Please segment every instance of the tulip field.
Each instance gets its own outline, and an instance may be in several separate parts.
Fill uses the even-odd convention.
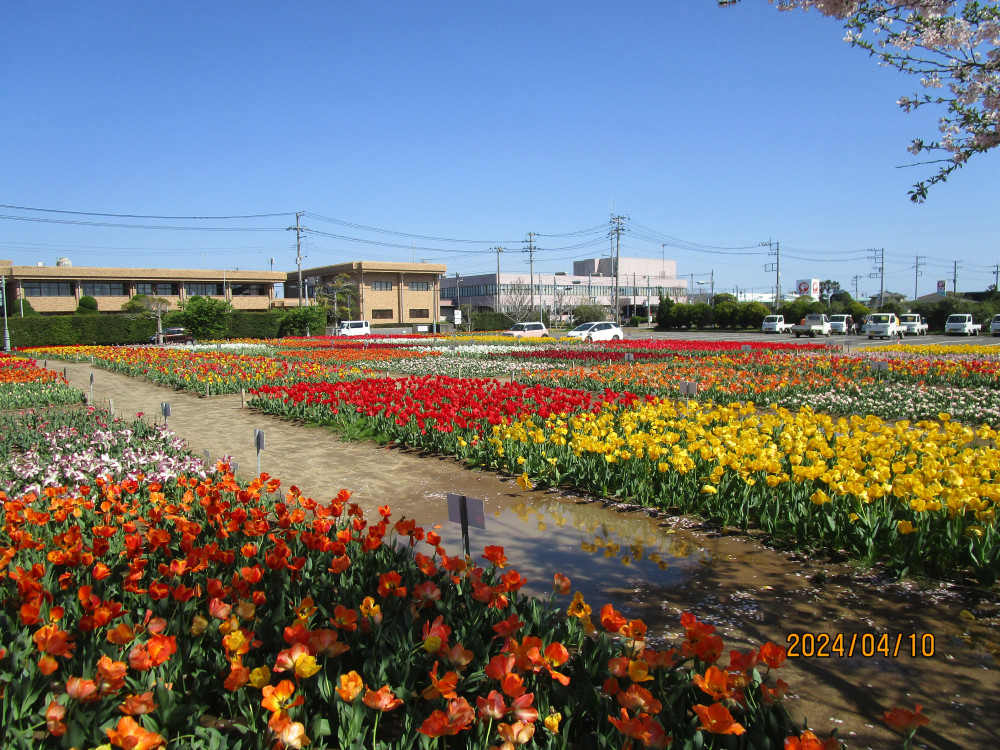
[[[503,340],[465,336],[447,338],[297,339],[237,344],[235,350],[140,347],[103,347],[35,350],[37,357],[91,358],[97,366],[208,394],[250,389],[252,408],[439,453],[520,476],[523,483],[570,487],[676,513],[694,513],[723,525],[761,532],[778,545],[845,554],[866,563],[883,563],[898,572],[972,578],[988,586],[1000,578],[1000,541],[995,520],[997,455],[995,429],[1000,426],[999,363],[991,347],[886,347],[850,354],[819,344],[629,340],[594,346],[568,340]],[[680,394],[681,382],[698,383],[693,399]]]
[[[745,651],[727,651],[713,626],[686,612],[681,618],[682,640],[672,645],[648,637],[645,623],[572,594],[572,578],[557,573],[548,601],[521,594],[524,579],[495,545],[472,557],[448,555],[436,533],[394,516],[389,505],[368,519],[344,489],[329,499],[312,499],[268,474],[240,482],[224,459],[211,467],[192,457],[165,427],[117,418],[94,407],[53,408],[52,391],[32,389],[50,378],[30,360],[0,356],[0,375],[22,371],[0,407],[0,744],[5,748],[237,749],[290,748],[563,748],[840,747],[837,739],[792,726],[783,702],[789,687],[779,676],[786,648],[767,642]],[[475,443],[510,442],[503,429],[528,426],[525,413],[555,420],[630,412],[641,399],[538,386],[521,386],[480,405],[502,430],[476,436]],[[887,710],[884,721],[906,739],[926,720],[919,707]],[[331,383],[382,384],[385,380],[340,372]],[[435,433],[441,412],[423,427]]]

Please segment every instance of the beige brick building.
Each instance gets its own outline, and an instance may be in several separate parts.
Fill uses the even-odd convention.
[[[342,275],[349,277],[352,287],[352,307],[359,310],[359,317],[375,324],[403,324],[416,325],[436,323],[440,320],[440,279],[448,270],[444,264],[357,261],[302,270],[302,279],[306,300],[314,299],[316,292]],[[285,306],[298,304],[298,271],[288,273],[285,285]]]
[[[18,266],[0,259],[0,275],[5,285],[9,314],[17,314],[19,299],[27,299],[34,310],[43,314],[75,312],[81,295],[94,296],[101,312],[119,312],[124,303],[137,294],[160,297],[170,302],[172,307],[195,295],[229,300],[236,310],[267,310],[273,305],[275,298],[275,285],[285,282],[286,274],[282,272],[260,271],[77,267],[62,259],[54,266]]]

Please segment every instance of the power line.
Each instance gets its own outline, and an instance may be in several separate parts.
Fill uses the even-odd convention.
[[[66,220],[36,217],[31,217],[8,215],[0,215],[0,219],[41,223],[100,227],[157,230],[207,231],[216,232],[259,232],[284,231],[284,228],[246,227],[213,227],[129,224],[101,222],[91,222],[75,220]]]
[[[262,214],[221,216],[181,216],[159,215],[144,215],[90,212],[20,206],[0,204],[0,208],[29,211],[74,215],[120,218],[154,219],[165,220],[223,220],[257,218],[265,218],[294,215],[295,212],[283,212]]]

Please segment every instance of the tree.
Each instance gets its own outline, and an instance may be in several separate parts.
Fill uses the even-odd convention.
[[[170,309],[170,303],[165,299],[154,296],[150,297],[144,294],[136,294],[121,306],[121,310],[128,315],[140,318],[155,318],[157,322],[156,333],[161,334],[163,329],[163,317]]]
[[[358,298],[356,285],[348,274],[341,273],[337,275],[334,279],[316,290],[315,295],[316,304],[326,309],[328,319],[332,317],[335,323],[345,319],[353,319],[352,308],[352,302]]]
[[[500,299],[500,311],[505,313],[518,322],[537,319],[536,309],[532,305],[531,287],[520,278],[514,283],[509,285],[507,289]],[[536,305],[539,300],[535,299]]]
[[[606,315],[603,306],[596,304],[581,304],[574,307],[571,312],[572,321],[574,325],[578,325],[590,322],[601,322],[606,319]]]
[[[279,336],[305,336],[310,334],[315,335],[325,332],[325,327],[327,320],[326,308],[318,306],[291,307],[279,320]]]
[[[232,306],[228,301],[196,295],[187,299],[181,306],[180,320],[183,326],[187,328],[196,339],[206,339],[221,338],[225,333],[228,327],[228,319],[232,311]]]
[[[828,305],[832,302],[833,298],[840,290],[840,283],[832,280],[825,280],[820,282],[820,301]]]
[[[908,149],[911,154],[941,156],[920,164],[939,164],[938,171],[929,178],[916,183],[909,194],[912,202],[926,201],[929,187],[945,180],[973,156],[989,151],[1000,145],[1000,57],[997,46],[1000,36],[1000,0],[768,0],[782,10],[816,8],[820,13],[843,20],[848,43],[866,51],[882,65],[919,77],[925,92],[902,96],[897,102],[904,111],[910,112],[929,105],[945,109],[939,120],[939,138],[928,141],[921,138],[914,139]],[[721,6],[733,5],[741,0],[717,0]]]
[[[760,330],[764,318],[771,314],[770,310],[759,301],[741,303],[739,310],[739,319],[741,327],[756,330]]]
[[[676,304],[672,298],[661,294],[659,298],[656,320],[656,327],[659,329],[664,329],[669,327],[670,323],[671,308]]]
[[[83,315],[98,315],[98,304],[96,299],[90,295],[82,295],[78,303],[76,314]]]

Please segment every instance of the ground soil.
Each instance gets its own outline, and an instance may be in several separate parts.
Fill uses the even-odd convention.
[[[171,402],[169,425],[198,456],[208,450],[212,460],[228,455],[239,464],[239,475],[252,478],[260,469],[316,499],[327,500],[346,487],[367,511],[388,503],[396,518],[407,515],[428,527],[440,523],[446,546],[458,552],[461,535],[447,520],[446,492],[484,500],[487,530],[473,530],[472,554],[487,544],[504,544],[511,564],[530,580],[534,592],[545,596],[556,569],[568,575],[596,610],[606,602],[648,623],[651,637],[677,643],[680,612],[689,611],[718,626],[728,648],[746,648],[770,640],[785,646],[791,634],[858,635],[855,655],[790,659],[781,676],[791,686],[787,704],[794,718],[822,734],[836,727],[849,748],[900,746],[879,717],[893,706],[921,703],[932,722],[917,733],[917,746],[935,748],[994,747],[1000,734],[998,659],[1000,652],[1000,595],[970,586],[891,580],[874,572],[856,570],[842,561],[814,560],[769,549],[758,540],[697,524],[693,519],[649,516],[646,512],[562,491],[522,491],[510,477],[465,467],[450,459],[365,443],[342,442],[328,430],[289,423],[245,408],[239,395],[202,397],[77,364],[64,366],[71,383],[120,415],[161,421],[160,402]],[[901,636],[901,651],[894,656],[860,654],[865,633]],[[933,656],[911,656],[912,634],[919,650],[930,642],[922,634],[933,637]],[[264,429],[266,448],[258,455],[254,447],[254,429]]]

